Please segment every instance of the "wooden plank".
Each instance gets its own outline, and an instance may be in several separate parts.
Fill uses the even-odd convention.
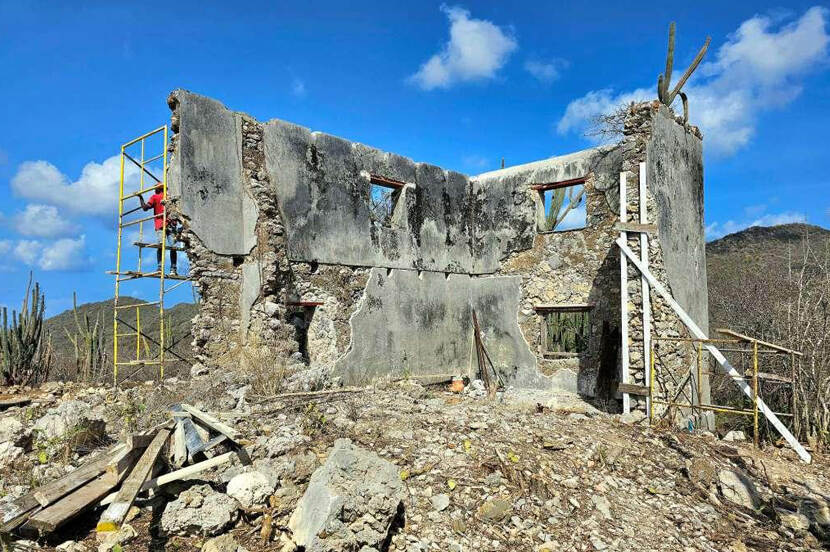
[[[189,413],[192,417],[203,425],[213,430],[226,436],[233,441],[236,441],[239,437],[238,432],[233,428],[221,422],[216,418],[189,405],[182,403],[181,406],[183,410]]]
[[[145,481],[141,487],[141,491],[155,490],[166,484],[183,479],[231,461],[234,457],[239,455],[240,451],[231,451],[196,464],[191,465]],[[103,506],[111,504],[118,493],[112,493],[99,503]]]
[[[661,283],[641,263],[627,245],[623,239],[619,238],[616,242],[618,246],[625,255],[637,268],[641,273],[646,275],[652,288],[664,299],[680,318],[694,336],[701,340],[708,339],[706,335],[688,314],[674,299]],[[811,463],[811,455],[799,442],[766,404],[761,397],[754,397],[758,408],[798,454],[805,463]],[[704,345],[725,373],[729,375],[747,397],[753,400],[753,391],[738,371],[733,367],[716,346],[710,343],[704,343]]]
[[[546,183],[541,183],[531,184],[530,188],[534,190],[543,191],[572,186],[580,184],[584,184],[587,179],[587,175],[584,176],[562,181]]]
[[[31,397],[25,396],[4,395],[0,395],[0,408],[4,409],[9,408],[15,406],[22,406],[27,404],[32,401]]]
[[[32,516],[25,525],[35,530],[41,535],[49,533],[95,505],[112,490],[116,487],[117,483],[105,475],[101,475],[92,481]]]
[[[649,392],[649,387],[641,385],[633,384],[619,383],[616,390],[620,393],[625,393],[642,396],[648,396]]]
[[[183,421],[179,420],[176,425],[173,435],[172,446],[173,465],[176,467],[181,467],[186,461],[188,456],[186,438]]]
[[[93,460],[84,464],[66,475],[37,489],[32,493],[38,504],[45,507],[105,472],[109,464],[123,455],[126,451],[125,445],[118,445],[110,452],[101,454]]]
[[[187,452],[190,459],[203,450],[206,443],[201,437],[192,421],[190,414],[184,411],[179,403],[170,408],[175,420],[182,423],[184,432]]]
[[[643,360],[644,374],[649,374],[649,355],[651,348],[651,310],[650,291],[647,279],[641,274],[642,312],[643,334]],[[639,165],[639,218],[641,225],[647,225],[648,214],[647,209],[647,180],[646,163],[642,161]],[[645,267],[649,268],[649,241],[647,233],[640,232],[640,255],[641,261]],[[647,398],[646,412],[650,412],[649,398]]]
[[[803,356],[802,352],[797,351],[765,341],[757,339],[741,334],[730,329],[720,328],[715,330],[716,332],[734,337],[742,341],[755,342],[761,345],[784,353],[793,354],[799,356]]]
[[[52,531],[96,505],[105,496],[119,485],[133,465],[113,460],[108,467],[113,466],[119,466],[118,472],[105,472],[95,478],[78,489],[31,516],[25,526],[20,529],[36,532],[42,535]],[[127,456],[140,454],[139,450],[127,451]]]
[[[657,226],[653,224],[642,223],[620,222],[615,223],[615,229],[620,231],[636,233],[656,234],[658,231]]]
[[[156,435],[122,485],[115,499],[101,516],[96,528],[97,532],[106,532],[117,531],[121,525],[141,488],[151,471],[155,462],[171,433],[170,429],[162,429]]]
[[[620,259],[621,331],[621,367],[620,382],[624,384],[629,383],[629,366],[630,362],[629,343],[628,297],[627,263],[623,252],[620,252]],[[626,186],[627,174],[623,171],[620,175],[620,222],[627,223],[627,191]],[[623,413],[630,413],[630,397],[628,393],[623,393]],[[627,233],[621,230],[619,239],[624,242],[627,242]]]

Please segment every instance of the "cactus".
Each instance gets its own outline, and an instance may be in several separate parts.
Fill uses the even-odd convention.
[[[672,76],[676,26],[674,22],[671,22],[669,28],[669,35],[667,56],[665,73],[659,75],[657,87],[659,101],[667,106],[671,106],[675,98],[680,95],[683,103],[684,111],[684,122],[688,123],[688,101],[681,89],[702,60],[708,49],[711,39],[709,36],[691,64],[681,77],[673,90],[669,91]]]
[[[77,308],[76,295],[73,291],[73,315],[76,328],[75,335],[70,334],[68,330],[65,330],[68,338],[73,345],[77,374],[80,380],[88,381],[102,374],[106,358],[104,343],[104,337],[101,325],[101,311],[97,313],[93,324],[88,313],[84,313],[82,317]]]
[[[32,275],[31,272],[20,312],[12,311],[12,320],[9,324],[7,308],[2,308],[2,327],[0,327],[0,364],[6,385],[25,385],[45,381],[51,368],[52,358],[51,339],[43,340],[43,320],[45,308],[45,297],[36,281],[32,287]]]

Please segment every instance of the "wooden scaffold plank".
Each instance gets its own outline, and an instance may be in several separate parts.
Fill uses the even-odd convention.
[[[120,527],[142,486],[150,474],[158,456],[171,433],[170,429],[160,429],[122,485],[114,500],[100,518],[96,530],[100,532],[106,532],[117,531]]]

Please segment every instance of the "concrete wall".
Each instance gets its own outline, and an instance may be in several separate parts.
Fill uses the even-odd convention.
[[[170,195],[180,198],[178,207],[183,215],[190,220],[190,227],[206,247],[220,255],[244,255],[250,252],[255,243],[254,230],[258,215],[253,200],[245,190],[243,184],[241,149],[242,145],[240,115],[231,112],[217,101],[184,91],[177,91],[175,97],[178,103],[179,130],[176,153],[171,160]]]
[[[485,345],[506,384],[531,387],[558,387],[591,396],[612,397],[619,372],[620,331],[618,230],[619,172],[629,175],[629,213],[637,212],[637,165],[647,160],[650,184],[649,209],[661,232],[649,245],[654,273],[704,325],[706,302],[703,247],[700,138],[650,104],[640,104],[628,117],[626,138],[618,146],[593,149],[471,177],[277,120],[261,123],[244,114],[230,112],[217,102],[178,90],[172,103],[178,128],[171,168],[171,196],[182,218],[202,304],[194,329],[201,362],[218,363],[218,358],[235,358],[234,347],[251,340],[274,351],[275,362],[292,362],[293,369],[316,368],[349,384],[363,384],[376,378],[467,373],[471,365],[472,309],[479,315]],[[572,358],[547,358],[542,353],[539,305],[591,304],[591,333],[588,351]],[[539,232],[537,222],[544,209],[541,195],[531,185],[585,177],[587,227],[563,232]],[[369,211],[370,173],[406,183],[390,223],[373,222]],[[644,384],[646,356],[642,344],[640,277],[629,274],[632,380]],[[660,300],[652,300],[656,331],[676,335],[682,331]],[[295,332],[297,303],[316,303],[304,338]],[[688,352],[679,348],[668,355],[672,370],[679,370],[691,360]]]
[[[415,376],[468,374],[470,370],[473,333],[472,310],[476,312],[482,328],[483,339],[489,355],[505,382],[510,385],[544,387],[547,383],[536,373],[536,359],[522,335],[516,317],[520,295],[519,277],[483,277],[402,270],[374,269],[371,273],[362,302],[351,321],[351,345],[349,351],[335,364],[335,373],[341,374],[346,384],[362,383],[384,377],[400,378]],[[473,357],[473,371],[477,371]]]
[[[650,192],[654,197],[657,209],[658,237],[669,284],[674,297],[704,331],[708,333],[708,300],[705,249],[702,140],[676,123],[671,113],[663,105],[654,116],[651,137],[646,150],[647,162],[647,180]]]

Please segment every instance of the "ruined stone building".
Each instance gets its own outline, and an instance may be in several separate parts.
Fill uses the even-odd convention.
[[[622,363],[620,251],[614,242],[620,235],[620,181],[626,179],[626,223],[639,223],[639,179],[647,177],[646,224],[656,226],[649,234],[648,258],[651,270],[705,330],[708,317],[703,221],[702,137],[696,128],[679,122],[668,108],[655,102],[630,107],[625,123],[625,135],[621,142],[470,177],[276,119],[263,123],[205,97],[177,89],[169,98],[174,133],[169,178],[171,209],[182,222],[194,283],[201,296],[200,312],[194,323],[196,358],[208,368],[240,365],[240,345],[266,349],[276,369],[304,366],[325,378],[351,385],[387,378],[476,374],[472,314],[477,313],[484,345],[505,386],[569,389],[590,397],[614,398]],[[631,266],[627,280],[629,382],[642,384],[648,366],[643,344],[641,275]],[[651,335],[685,336],[682,325],[657,296],[651,296]],[[661,350],[662,363],[686,369],[694,354],[679,344]],[[639,252],[639,234],[628,233],[629,246]]]

